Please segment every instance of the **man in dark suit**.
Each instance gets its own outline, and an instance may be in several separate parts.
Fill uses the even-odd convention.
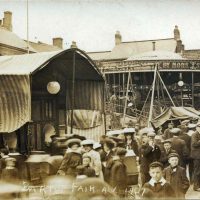
[[[164,140],[163,143],[163,150],[161,150],[161,154],[160,161],[163,165],[165,167],[169,166],[168,158],[169,154],[173,153],[177,153],[176,152],[173,148],[172,150],[171,141],[169,139],[168,140]]]
[[[190,185],[189,182],[188,178],[186,176],[186,172],[185,168],[183,168],[178,165],[179,159],[179,155],[176,153],[172,153],[168,155],[170,166],[164,169],[163,174],[163,175],[167,182],[169,182],[173,189],[174,189],[176,198],[183,199],[185,199],[185,195]]]
[[[113,149],[115,146],[115,144],[113,140],[108,138],[103,141],[103,148],[106,153],[105,158],[104,156],[103,166],[102,170],[103,169],[104,180],[108,183],[109,183],[110,179],[111,167],[113,163],[112,164],[113,160],[113,157],[115,154],[113,150]]]
[[[197,131],[193,133],[191,137],[191,156],[193,159],[194,166],[193,179],[193,189],[196,191],[200,191],[200,121],[197,125],[196,130]]]
[[[111,168],[110,181],[109,180],[110,185],[114,188],[119,196],[120,198],[125,197],[125,195],[127,187],[127,169],[125,163],[124,165],[124,160],[126,152],[127,152],[126,149],[119,147],[118,147],[116,151],[116,155],[114,159],[113,158],[113,163]]]
[[[180,139],[179,137],[181,130],[178,128],[174,128],[170,131],[173,133],[173,137],[171,138],[172,148],[178,153],[180,160],[179,158],[180,164],[180,166],[184,167],[185,168],[186,168],[186,164],[189,157],[189,151],[184,140]]]
[[[168,128],[164,131],[163,135],[163,139],[169,139],[173,137],[173,133],[172,135],[171,130],[172,128],[173,130],[174,126],[173,122],[169,122],[171,123],[168,123]]]
[[[161,152],[160,148],[155,143],[154,136],[155,138],[155,133],[151,132],[153,133],[148,133],[147,138],[148,136],[148,140],[145,140],[145,141],[141,147],[139,151],[139,160],[140,164],[141,180],[143,186],[144,184],[144,183],[149,181],[151,177],[150,178],[149,171],[149,165],[153,162],[158,161],[160,160]]]

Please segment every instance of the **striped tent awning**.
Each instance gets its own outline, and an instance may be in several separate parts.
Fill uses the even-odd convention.
[[[24,125],[27,122],[31,120],[31,104],[30,85],[30,79],[28,75],[21,75],[17,76],[13,75],[1,75],[0,78],[0,132],[12,132]]]

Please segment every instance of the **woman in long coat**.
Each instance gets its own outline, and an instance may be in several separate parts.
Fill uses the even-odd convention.
[[[66,154],[65,154],[61,164],[57,173],[59,175],[70,175],[74,177],[76,177],[77,173],[76,172],[76,167],[82,163],[82,157],[80,149],[79,150],[81,140],[79,139],[69,139],[68,142],[68,148]]]

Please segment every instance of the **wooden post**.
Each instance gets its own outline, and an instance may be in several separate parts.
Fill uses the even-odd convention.
[[[129,71],[128,76],[127,85],[126,94],[125,103],[123,117],[123,127],[125,124],[125,118],[127,106],[128,93],[129,85],[130,75],[131,75]]]
[[[148,127],[150,127],[151,124],[150,123],[152,119],[153,109],[154,97],[155,89],[155,85],[157,73],[157,66],[155,66],[154,72],[154,76],[152,88],[152,92],[151,101],[149,115],[148,123]]]
[[[76,68],[75,61],[75,53],[76,53],[74,49],[73,56],[73,67],[72,82],[72,97],[71,101],[72,99],[71,104],[72,104],[71,107],[71,129],[70,133],[73,134],[73,114],[74,108],[75,90],[74,92],[75,88],[75,69],[76,71],[75,66]]]
[[[157,70],[158,77],[160,78],[162,85],[163,83],[164,88],[166,91],[174,107],[175,107],[175,105],[172,99],[170,94],[169,93],[167,88],[164,82],[161,77],[159,72]]]
[[[194,107],[194,72],[192,70],[192,107]]]

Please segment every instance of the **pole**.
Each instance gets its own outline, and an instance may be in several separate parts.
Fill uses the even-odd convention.
[[[157,71],[157,66],[155,66],[154,72],[154,76],[152,88],[152,94],[151,99],[150,110],[149,114],[148,127],[150,127],[150,123],[152,119],[153,110],[154,96],[155,90],[155,86]]]
[[[159,72],[157,70],[158,77],[160,78],[162,85],[163,83],[164,88],[166,91],[169,97],[171,102],[172,102],[172,103],[175,108],[175,105],[171,97],[165,84],[161,77]]]
[[[192,70],[192,107],[194,107],[194,72]]]
[[[75,51],[74,49],[73,56],[73,67],[72,82],[72,96],[71,101],[72,99],[71,106],[71,132],[69,133],[73,134],[73,120],[74,106],[75,93],[74,89],[75,91],[75,69],[76,71],[75,66],[76,68],[75,63]]]
[[[124,108],[123,119],[123,127],[125,124],[125,119],[127,104],[128,95],[129,83],[130,77],[130,73],[129,71],[128,76],[127,86],[126,93],[125,104]]]
[[[27,0],[26,4],[27,8],[27,52],[29,55],[29,0]]]

